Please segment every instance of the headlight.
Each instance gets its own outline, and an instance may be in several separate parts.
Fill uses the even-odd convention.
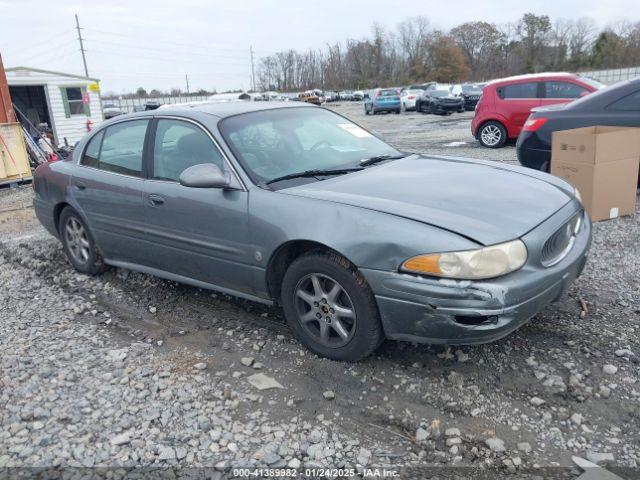
[[[472,280],[494,278],[517,270],[525,264],[527,257],[526,247],[520,239],[474,250],[421,255],[413,257],[405,261],[401,266],[402,271],[420,274],[447,278]]]
[[[575,188],[575,192],[574,192],[576,199],[581,203],[579,204],[583,204],[582,198],[580,193],[578,189],[578,188],[573,187]]]

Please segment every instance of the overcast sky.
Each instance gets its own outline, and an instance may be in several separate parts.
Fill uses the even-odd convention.
[[[539,0],[528,2],[509,0],[458,0],[454,2],[415,0],[324,0],[318,3],[299,0],[189,0],[171,1],[153,0],[103,1],[0,0],[0,49],[5,67],[24,66],[81,74],[83,70],[75,26],[74,13],[78,13],[87,52],[89,75],[100,79],[102,92],[120,92],[133,91],[138,87],[168,89],[176,87],[186,90],[185,73],[189,76],[190,90],[203,89],[250,88],[251,69],[249,47],[253,45],[257,65],[260,57],[285,49],[319,48],[329,43],[368,36],[374,21],[392,30],[404,19],[416,15],[428,16],[434,27],[447,29],[464,22],[480,19],[498,23],[514,21],[527,11],[559,18],[591,17],[601,26],[626,19],[640,20],[639,0]],[[628,18],[634,11],[639,18]]]

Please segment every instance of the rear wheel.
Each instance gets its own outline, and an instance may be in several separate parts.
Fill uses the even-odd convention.
[[[488,148],[498,148],[503,147],[507,139],[507,135],[506,130],[501,123],[494,121],[489,121],[482,125],[478,133],[478,139],[481,145]]]
[[[365,115],[369,115],[370,113],[368,107],[365,105],[364,109]]]
[[[321,356],[344,361],[356,361],[371,354],[380,344],[384,338],[376,302],[368,284],[355,267],[343,257],[331,252],[316,252],[298,258],[289,267],[283,279],[281,300],[287,322],[300,342],[313,352]]]
[[[90,275],[94,275],[100,272],[104,269],[104,263],[98,251],[94,240],[86,225],[77,212],[70,207],[65,207],[60,215],[58,227],[64,250],[70,262],[77,271]]]

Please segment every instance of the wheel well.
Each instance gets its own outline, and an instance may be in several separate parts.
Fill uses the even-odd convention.
[[[491,122],[500,124],[504,129],[508,139],[509,135],[509,134],[508,130],[503,121],[496,119],[492,118],[484,121],[479,126],[476,133],[476,137],[478,140],[480,133],[482,129],[486,124]]]
[[[344,255],[321,243],[308,240],[294,240],[281,245],[272,255],[267,267],[267,286],[270,297],[278,302],[280,297],[282,280],[290,264],[296,259],[305,254],[316,251],[331,251],[344,257]]]
[[[62,202],[55,205],[53,214],[55,225],[56,230],[59,234],[59,221],[62,210],[66,207],[71,205],[65,202]]]

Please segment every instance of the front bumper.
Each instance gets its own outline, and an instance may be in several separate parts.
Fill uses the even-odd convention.
[[[434,108],[437,114],[441,112],[443,113],[452,112],[456,112],[464,108],[463,103],[458,103],[460,104],[434,104]]]
[[[453,344],[477,344],[491,342],[506,336],[524,324],[549,304],[557,300],[584,268],[591,241],[591,224],[587,214],[583,213],[583,222],[572,249],[562,261],[547,269],[540,264],[540,254],[542,245],[553,233],[571,218],[579,207],[575,200],[568,204],[541,225],[522,237],[529,251],[527,263],[522,269],[502,277],[483,281],[461,281],[429,278],[394,272],[362,269],[374,292],[387,338],[424,343]]]

